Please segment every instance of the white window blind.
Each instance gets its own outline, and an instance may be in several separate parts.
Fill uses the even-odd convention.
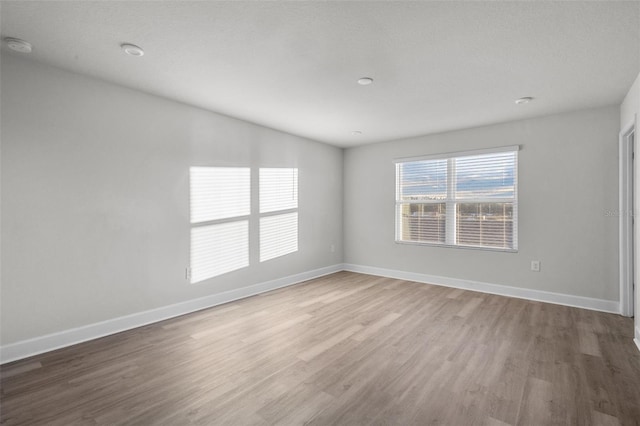
[[[517,250],[517,169],[518,147],[509,147],[493,151],[478,153],[459,153],[415,160],[409,159],[401,160],[396,163],[396,241],[403,242],[512,250]]]
[[[191,282],[194,283],[249,266],[248,221],[243,220],[231,222],[194,227],[191,230]]]
[[[250,168],[224,167],[190,167],[190,187],[191,223],[197,223],[246,215],[250,215]]]
[[[298,168],[259,168],[260,229],[260,262],[262,262],[298,251]]]
[[[262,262],[291,253],[298,251],[298,212],[279,215],[266,216],[260,218],[260,262]]]
[[[239,167],[190,167],[190,206],[191,228],[190,261],[190,282],[195,283],[248,266],[249,262],[249,225],[248,218],[250,214],[251,198],[250,169]]]
[[[293,209],[298,207],[298,168],[260,168],[259,172],[260,190],[260,213],[265,213],[289,209]]]

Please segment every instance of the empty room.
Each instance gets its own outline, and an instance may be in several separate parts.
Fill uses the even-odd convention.
[[[640,173],[635,157],[640,100],[640,1],[180,1],[0,1],[0,200],[0,425],[640,425],[640,292],[634,291],[640,272],[640,233],[633,220],[640,201]]]

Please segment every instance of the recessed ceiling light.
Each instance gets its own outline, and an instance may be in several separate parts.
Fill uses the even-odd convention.
[[[134,56],[139,57],[144,55],[144,53],[143,49],[135,45],[126,43],[121,45],[122,50],[127,54],[131,56]]]
[[[355,136],[360,135],[362,135],[362,131],[356,130],[354,131],[352,131],[351,134]]]
[[[373,83],[373,79],[369,77],[363,77],[357,80],[357,82],[358,84],[363,85],[369,85]]]
[[[530,102],[533,101],[534,98],[532,97],[521,97],[523,98],[516,99],[515,102],[517,104],[525,104]]]
[[[25,41],[17,38],[7,37],[4,40],[9,48],[15,51],[22,53],[32,53],[32,45]]]

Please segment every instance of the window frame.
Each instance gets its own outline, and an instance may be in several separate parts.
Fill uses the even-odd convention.
[[[395,204],[394,209],[395,243],[399,244],[437,247],[517,253],[519,248],[518,235],[518,195],[519,145],[476,150],[445,153],[415,157],[398,158],[394,160],[395,169]],[[514,197],[466,198],[459,198],[455,197],[457,179],[456,178],[456,158],[504,153],[515,152],[514,177]],[[507,248],[490,246],[467,245],[456,243],[457,237],[457,204],[479,204],[481,203],[513,203],[512,247]],[[400,186],[401,186],[400,165],[406,163],[432,160],[446,160],[446,196],[442,199],[405,201],[401,199]],[[428,241],[402,240],[402,230],[401,209],[403,205],[438,205],[445,204],[445,239],[444,243]]]

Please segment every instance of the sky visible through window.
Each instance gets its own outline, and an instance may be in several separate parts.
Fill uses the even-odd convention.
[[[456,198],[465,198],[466,193],[475,198],[479,196],[490,198],[513,197],[515,192],[516,154],[512,152],[498,153],[454,158],[456,174],[455,184]],[[401,182],[400,195],[402,200],[430,200],[447,199],[447,160],[443,159],[408,162],[401,164]]]

